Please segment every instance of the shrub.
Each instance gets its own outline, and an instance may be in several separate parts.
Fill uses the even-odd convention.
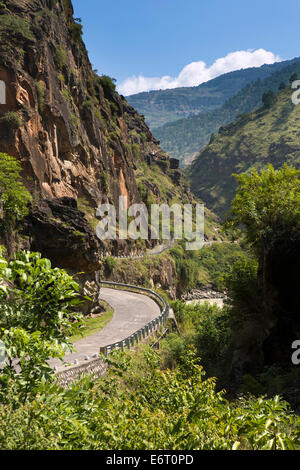
[[[76,23],[76,22],[71,25],[70,30],[71,37],[74,42],[78,43],[81,41],[83,32],[83,27],[80,23]]]
[[[270,108],[275,104],[277,100],[277,96],[275,94],[272,90],[268,90],[270,91],[264,93],[262,97],[262,101],[265,108]]]
[[[100,176],[100,180],[101,184],[102,187],[104,192],[107,193],[109,192],[109,179],[107,173],[103,172],[102,172]]]
[[[28,21],[17,16],[14,16],[11,14],[0,15],[0,37],[3,43],[6,37],[10,41],[12,37],[16,39],[20,36],[24,37],[22,38],[33,40],[34,36],[30,28]]]
[[[18,113],[13,111],[9,111],[3,116],[2,121],[9,129],[14,130],[15,130],[22,126],[23,122],[21,118]]]
[[[103,261],[103,264],[105,276],[110,277],[113,272],[113,271],[117,265],[117,262],[115,258],[108,256],[110,257],[106,257]]]
[[[51,357],[62,357],[64,348],[72,349],[67,339],[73,329],[72,320],[81,318],[74,309],[81,301],[79,293],[79,285],[63,270],[56,268],[52,268],[49,260],[43,259],[39,253],[19,252],[9,263],[1,256],[0,261],[0,279],[1,283],[0,296],[0,339],[5,345],[6,349],[7,361],[0,375],[2,386],[1,392],[5,394],[5,384],[8,379],[13,379],[15,388],[20,392],[24,401],[30,392],[34,393],[35,388],[42,378],[47,379],[53,372],[47,362]],[[18,358],[19,371],[15,370],[14,363]]]
[[[99,79],[99,81],[104,90],[104,91],[113,93],[116,89],[116,86],[114,82],[117,80],[106,75],[102,75]]]
[[[61,71],[67,64],[67,54],[66,50],[62,47],[57,45],[56,50],[55,59],[58,67]]]
[[[3,153],[0,153],[0,200],[2,212],[0,219],[0,233],[4,236],[9,255],[12,254],[14,241],[16,225],[18,221],[22,220],[28,212],[27,205],[31,198],[30,194],[21,181],[20,177],[21,165],[15,158]]]
[[[231,272],[225,276],[225,281],[228,298],[227,302],[230,306],[232,310],[232,313],[236,314],[237,318],[241,320],[245,315],[250,314],[254,315],[261,310],[261,301],[258,292],[258,261],[244,257],[238,260],[233,266]]]
[[[41,113],[44,109],[45,101],[45,95],[46,91],[45,86],[43,82],[40,81],[35,83],[36,87],[37,94],[38,100],[38,104],[39,110]]]
[[[138,144],[134,143],[132,143],[132,150],[133,154],[136,159],[140,159],[140,146]]]

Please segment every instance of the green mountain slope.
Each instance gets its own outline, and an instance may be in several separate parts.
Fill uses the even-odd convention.
[[[262,108],[247,115],[242,116],[234,123],[222,128],[219,133],[212,140],[200,153],[192,164],[187,168],[186,173],[191,185],[192,191],[206,203],[209,208],[221,216],[225,215],[235,194],[236,184],[232,174],[244,172],[254,168],[261,169],[271,162],[276,169],[286,162],[300,168],[300,105],[295,106],[291,101],[292,91],[287,87],[278,93],[276,102],[270,109]]]
[[[248,84],[258,79],[264,79],[272,73],[288,65],[292,61],[285,61],[283,62],[240,70],[222,75],[214,79],[195,87],[183,87],[174,89],[153,91],[136,94],[126,97],[127,101],[139,112],[144,115],[147,123],[152,128],[158,128],[164,124],[212,110],[223,105],[226,100],[237,93]]]
[[[244,88],[237,94],[229,99],[222,107],[206,113],[199,114],[199,115],[167,124],[162,127],[153,130],[154,134],[160,141],[163,148],[173,157],[180,159],[183,166],[191,162],[196,153],[209,141],[211,134],[217,132],[220,127],[233,121],[241,114],[250,112],[260,106],[262,94],[266,91],[270,89],[276,93],[281,82],[287,83],[291,75],[295,72],[300,76],[300,63],[299,59],[295,59],[290,65],[280,70],[275,72],[263,80],[257,80]]]

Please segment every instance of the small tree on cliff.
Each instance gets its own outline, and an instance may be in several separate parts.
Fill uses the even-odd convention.
[[[17,222],[23,219],[28,212],[27,205],[31,198],[30,194],[22,182],[20,178],[21,164],[14,158],[4,153],[0,153],[0,233],[4,239],[9,255],[11,255],[14,249],[15,231]]]

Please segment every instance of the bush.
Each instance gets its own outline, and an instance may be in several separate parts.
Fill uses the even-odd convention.
[[[45,86],[43,82],[40,81],[35,83],[37,93],[39,110],[41,113],[44,109],[45,101],[45,95],[46,91]]]
[[[31,198],[30,194],[23,184],[20,177],[21,167],[20,163],[15,158],[3,153],[0,153],[0,201],[2,212],[0,219],[0,233],[4,238],[9,255],[11,255],[14,248],[14,244],[15,232],[17,223],[25,217],[28,212],[27,205]]]
[[[102,172],[100,176],[100,180],[102,188],[105,193],[108,193],[109,191],[109,178],[107,174],[108,173]]]
[[[270,108],[276,103],[277,99],[277,97],[275,93],[271,90],[268,90],[270,91],[264,93],[262,97],[262,101],[265,108]]]
[[[8,41],[13,38],[17,39],[19,35],[26,39],[33,40],[34,36],[30,28],[28,21],[16,16],[10,14],[0,15],[0,37],[3,44],[6,37]]]
[[[147,348],[134,371],[131,358],[123,354],[114,354],[109,357],[109,369],[105,379],[94,383],[87,380],[81,380],[65,390],[50,384],[42,384],[33,398],[24,402],[19,395],[15,395],[13,387],[9,388],[6,401],[0,408],[0,449],[103,450],[194,450],[225,450],[240,449],[256,450],[295,449],[299,443],[299,432],[297,428],[297,418],[291,413],[287,404],[278,397],[268,400],[261,398],[249,397],[230,402],[224,398],[224,392],[217,392],[214,379],[203,380],[203,368],[198,365],[191,352],[187,354],[182,367],[173,371],[160,371],[157,354]]]
[[[187,305],[183,302],[177,301],[171,303],[182,334],[182,336],[176,341],[180,343],[184,353],[175,342],[176,351],[181,351],[181,358],[186,354],[188,348],[192,345],[196,348],[197,357],[200,358],[201,363],[210,376],[218,375],[218,377],[223,376],[228,355],[231,340],[230,317],[226,308],[222,309],[215,305],[211,305],[207,302],[203,304],[198,303]],[[170,343],[167,347],[168,352],[167,356],[174,357],[174,345]]]
[[[56,52],[55,59],[58,67],[61,71],[67,64],[67,51],[62,47],[58,45],[56,48]]]
[[[105,92],[109,92],[112,93],[116,90],[116,86],[114,82],[117,80],[106,75],[102,75],[99,79],[99,81]]]
[[[3,116],[2,121],[8,128],[12,130],[16,130],[17,129],[23,125],[23,122],[21,118],[18,113],[13,111],[9,111]]]
[[[76,22],[72,24],[70,28],[70,33],[71,37],[74,42],[78,43],[81,41],[83,33],[83,27],[80,23],[76,23]]]
[[[103,261],[104,272],[107,277],[111,277],[110,276],[117,265],[117,262],[115,258],[111,257],[106,257]]]
[[[245,257],[240,259],[234,264],[230,273],[225,276],[225,280],[227,295],[228,297],[227,302],[230,306],[232,312],[240,322],[247,314],[254,315],[260,312],[261,308],[261,302],[258,293],[258,262],[254,259],[250,259]]]
[[[52,268],[49,260],[43,259],[39,253],[24,252],[16,253],[14,258],[8,262],[1,256],[0,261],[0,340],[5,344],[7,360],[6,364],[1,371],[0,377],[2,400],[6,401],[6,386],[9,380],[13,380],[15,390],[22,395],[22,401],[26,400],[29,394],[34,392],[41,380],[50,378],[53,373],[47,361],[53,357],[63,358],[65,349],[72,349],[67,339],[71,334],[73,329],[72,320],[81,318],[74,308],[82,301],[79,292],[79,285],[63,270],[56,268]],[[13,366],[18,359],[18,370]]]

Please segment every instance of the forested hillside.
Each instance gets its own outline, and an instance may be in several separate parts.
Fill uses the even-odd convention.
[[[206,113],[199,114],[199,115],[167,124],[162,127],[153,130],[154,134],[161,142],[162,147],[172,156],[178,158],[183,165],[189,163],[195,155],[210,139],[212,133],[216,133],[221,126],[231,123],[235,119],[241,114],[252,111],[261,105],[261,100],[263,93],[271,90],[276,93],[281,83],[288,84],[289,79],[293,73],[297,73],[300,77],[300,64],[297,59],[293,64],[288,66],[281,70],[274,73],[263,80],[257,80],[243,88],[239,93],[227,100],[222,107]]]
[[[206,202],[209,208],[221,216],[225,215],[235,194],[236,184],[232,174],[248,171],[252,168],[261,169],[271,162],[277,168],[286,162],[300,168],[300,143],[299,138],[300,106],[295,106],[292,102],[292,89],[288,86],[273,97],[275,101],[268,106],[261,106],[258,110],[240,117],[233,123],[224,127],[212,138],[210,143],[203,149],[186,172],[191,183],[191,187],[195,194]]]
[[[127,101],[144,116],[147,123],[152,130],[170,122],[209,111],[221,106],[224,102],[243,88],[248,84],[259,79],[264,79],[272,73],[288,65],[291,61],[284,61],[273,64],[267,64],[260,67],[256,67],[244,69],[224,74],[216,78],[197,86],[146,92],[133,95],[127,97]]]

